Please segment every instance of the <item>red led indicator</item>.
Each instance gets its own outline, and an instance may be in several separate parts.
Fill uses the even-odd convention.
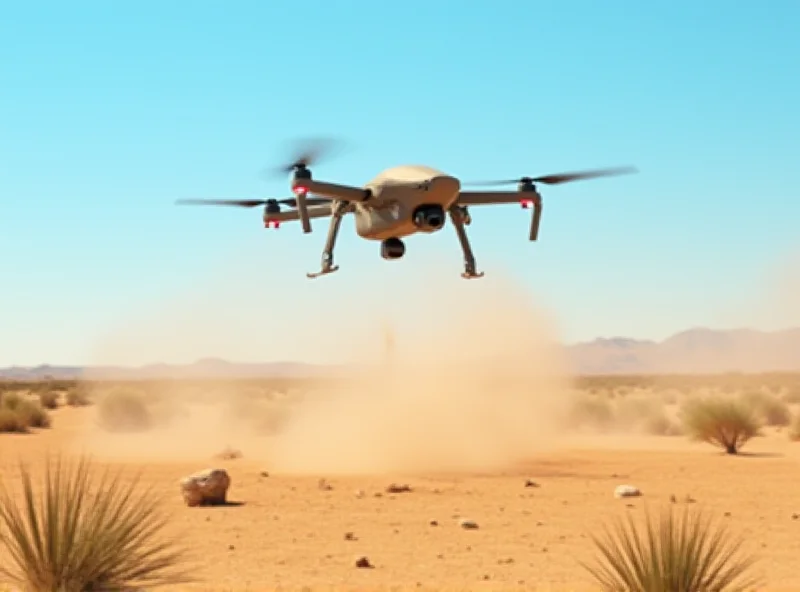
[[[529,209],[533,207],[534,205],[534,201],[529,199],[525,199],[521,201],[521,207],[525,209]]]
[[[280,226],[280,222],[277,220],[270,220],[266,222],[265,226],[268,228],[274,229],[278,229]]]

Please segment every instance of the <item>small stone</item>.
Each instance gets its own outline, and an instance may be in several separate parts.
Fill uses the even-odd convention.
[[[355,494],[355,498],[356,497],[360,499],[364,497],[365,493],[363,490],[356,490]]]
[[[800,519],[800,514],[796,513],[794,513],[791,515],[791,519],[794,520],[796,520]]]
[[[462,519],[460,520],[459,521],[459,526],[464,529],[477,529],[479,528],[478,524],[474,521],[466,519]]]
[[[614,491],[614,497],[618,498],[635,497],[641,496],[642,494],[640,490],[634,486],[630,485],[621,485],[616,487]]]
[[[529,488],[537,488],[541,486],[536,482],[530,479],[529,479],[525,481],[524,487]]]
[[[242,452],[236,449],[228,447],[216,455],[216,458],[222,460],[232,460],[242,458]]]
[[[370,569],[374,567],[366,556],[362,556],[357,558],[355,562],[355,567],[364,569],[365,568]]]
[[[392,483],[386,487],[385,490],[388,493],[397,493],[410,492],[412,491],[410,486],[406,484]]]
[[[323,478],[318,481],[318,488],[321,490],[325,491],[329,491],[333,489],[332,485],[331,485]]]
[[[429,523],[430,526],[438,526],[438,521],[434,520],[431,520]]]
[[[269,477],[269,472],[267,471],[261,471],[260,474],[260,476],[265,478]]]
[[[346,532],[344,535],[344,539],[350,541],[358,540],[357,539],[353,532]]]

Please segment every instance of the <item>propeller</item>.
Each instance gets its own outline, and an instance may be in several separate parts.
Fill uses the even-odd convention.
[[[634,167],[629,166],[623,167],[600,169],[546,175],[538,177],[524,177],[513,179],[508,179],[488,181],[481,181],[465,183],[462,185],[481,186],[486,186],[507,185],[525,183],[525,184],[540,183],[549,185],[553,185],[580,180],[602,177],[634,173],[639,171]]]
[[[264,173],[281,174],[294,173],[294,180],[303,179],[308,180],[312,178],[309,166],[316,163],[324,156],[330,156],[336,147],[337,142],[331,138],[307,138],[296,141],[292,151],[293,155],[289,163],[275,168],[265,169]],[[304,233],[311,233],[311,226],[307,208],[310,202],[306,195],[306,190],[298,187],[296,191],[296,206]]]
[[[175,204],[182,205],[213,205],[224,206],[245,207],[245,208],[271,204],[280,205],[285,205],[293,208],[297,207],[298,202],[297,198],[286,198],[284,199],[243,199],[239,200],[235,199],[185,199],[177,200]],[[306,205],[321,205],[330,203],[330,200],[323,198],[305,198]]]

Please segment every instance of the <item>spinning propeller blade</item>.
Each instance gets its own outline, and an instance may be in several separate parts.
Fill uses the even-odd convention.
[[[465,183],[463,185],[482,186],[488,186],[507,185],[523,183],[541,183],[549,185],[553,185],[580,180],[602,177],[636,173],[639,170],[634,167],[627,166],[623,167],[590,170],[546,175],[537,177],[524,177],[513,179],[507,179],[488,181],[481,181]]]
[[[296,208],[298,204],[298,198],[286,198],[284,199],[245,199],[241,200],[231,199],[185,199],[177,200],[175,204],[182,205],[212,205],[242,207],[253,207],[270,203],[275,203],[289,207]],[[311,198],[305,197],[306,204],[311,206],[318,205],[329,204],[330,200],[323,198]]]

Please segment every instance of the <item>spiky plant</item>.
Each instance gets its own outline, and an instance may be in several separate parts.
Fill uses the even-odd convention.
[[[687,505],[681,516],[671,508],[662,512],[659,521],[647,514],[644,529],[637,529],[632,516],[616,521],[612,527],[605,527],[603,536],[591,536],[600,556],[594,565],[582,564],[605,592],[740,592],[755,588],[759,580],[748,574],[756,561],[753,556],[740,554],[743,539],[733,536],[725,525],[717,523],[700,511],[691,512]]]
[[[91,464],[85,457],[73,464],[64,463],[59,455],[54,465],[48,457],[38,493],[28,468],[20,463],[21,501],[16,498],[3,479],[0,483],[0,542],[7,550],[11,560],[0,566],[0,573],[27,592],[75,592],[127,590],[188,581],[187,572],[179,569],[186,557],[184,551],[163,538],[165,519],[158,511],[158,500],[147,490],[137,492],[137,477],[125,483],[118,472],[113,476],[107,468],[98,479],[93,478]]]

